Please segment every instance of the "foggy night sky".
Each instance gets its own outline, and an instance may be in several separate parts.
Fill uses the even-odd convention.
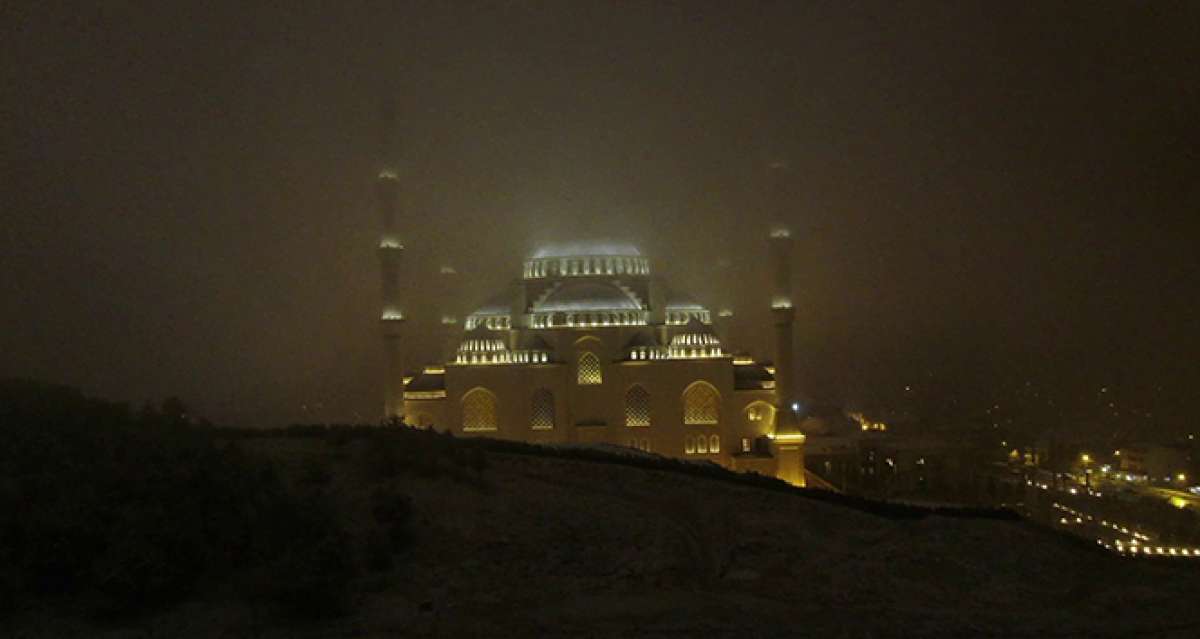
[[[440,315],[437,267],[451,263],[463,273],[462,314],[520,273],[520,259],[546,239],[612,238],[633,241],[676,286],[711,304],[717,256],[735,263],[739,346],[770,358],[764,256],[770,207],[766,162],[784,158],[794,178],[785,200],[796,246],[797,356],[804,391],[821,401],[884,405],[906,384],[976,396],[1029,380],[1069,403],[1105,384],[1157,412],[1165,430],[1186,426],[1200,378],[1200,265],[1195,218],[1200,211],[1200,3],[1061,3],[796,3],[427,3],[390,8],[354,4],[317,10],[179,9],[168,3],[82,9],[0,7],[0,296],[0,375],[42,378],[134,403],[176,394],[216,422],[251,425],[334,419],[375,419],[382,408],[377,215],[372,205],[381,95],[395,90],[399,98],[410,366],[433,357],[438,344],[426,336]]]

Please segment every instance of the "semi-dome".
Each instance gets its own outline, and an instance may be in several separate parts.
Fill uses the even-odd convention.
[[[570,282],[555,289],[543,300],[535,302],[533,312],[612,310],[619,311],[626,310],[631,311],[642,310],[642,305],[633,296],[615,284],[607,282],[591,280]]]

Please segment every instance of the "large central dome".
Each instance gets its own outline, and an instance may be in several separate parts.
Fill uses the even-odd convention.
[[[611,282],[581,281],[566,284],[551,290],[544,300],[535,302],[532,311],[537,312],[605,310],[642,310],[642,305],[632,295]]]
[[[531,257],[535,259],[558,257],[618,256],[631,257],[636,257],[641,255],[640,251],[631,244],[622,242],[591,241],[550,244],[537,249]]]

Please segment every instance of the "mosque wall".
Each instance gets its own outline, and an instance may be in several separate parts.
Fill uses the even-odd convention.
[[[772,390],[734,391],[733,367],[727,358],[612,362],[599,358],[599,382],[580,384],[580,363],[561,363],[540,365],[446,366],[446,399],[409,399],[405,404],[410,423],[449,430],[460,436],[483,436],[539,443],[609,443],[687,459],[708,460],[730,467],[754,469],[752,460],[735,461],[741,452],[753,452],[772,431],[774,414]],[[604,353],[604,340],[590,333],[577,338],[578,353]]]

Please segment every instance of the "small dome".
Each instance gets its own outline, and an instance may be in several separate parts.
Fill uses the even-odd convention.
[[[471,330],[466,332],[463,339],[458,348],[459,354],[484,353],[499,353],[507,350],[504,340],[497,337],[481,324]]]
[[[720,342],[711,326],[705,324],[693,317],[681,331],[672,337],[670,345],[680,347],[719,346]]]
[[[566,284],[553,291],[546,299],[536,304],[533,310],[537,312],[610,310],[642,310],[638,301],[614,284],[594,281],[578,281]]]

